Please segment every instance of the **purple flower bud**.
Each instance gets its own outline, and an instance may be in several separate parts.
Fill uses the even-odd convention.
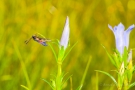
[[[66,49],[68,45],[69,37],[69,30],[70,32],[69,23],[69,17],[67,15],[66,21],[63,32],[61,38],[60,42],[60,46],[64,46],[64,49]]]
[[[128,52],[128,57],[127,62],[130,62],[132,59],[132,50],[130,50],[129,54]]]
[[[113,32],[115,37],[116,47],[117,49],[120,53],[122,55],[124,51],[124,47],[126,47],[128,50],[129,42],[129,37],[130,33],[134,28],[135,26],[133,25],[131,25],[125,32],[124,30],[125,28],[123,24],[121,22],[119,25],[114,27],[115,28],[111,28],[113,27],[108,24],[108,26]]]

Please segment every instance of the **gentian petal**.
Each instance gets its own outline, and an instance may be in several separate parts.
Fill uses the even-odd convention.
[[[108,23],[108,27],[113,31],[112,25],[111,27]]]
[[[69,17],[67,15],[66,21],[62,35],[60,42],[60,46],[64,46],[64,49],[66,49],[68,44],[69,38],[69,30],[70,32],[69,23]]]
[[[124,48],[124,42],[123,38],[124,32],[124,27],[122,23],[118,24],[120,25],[114,27],[114,29],[111,29],[113,28],[109,25],[108,27],[113,31],[115,38],[116,47],[117,49],[120,53],[122,55]]]
[[[126,46],[128,50],[129,42],[129,37],[130,33],[135,27],[135,25],[131,25],[125,32],[124,30],[124,37],[125,43],[124,41],[124,46]]]

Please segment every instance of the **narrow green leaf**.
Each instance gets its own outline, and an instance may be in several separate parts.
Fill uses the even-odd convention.
[[[26,89],[27,90],[31,90],[29,88],[23,85],[19,85],[22,87]]]
[[[51,45],[52,44],[48,44],[50,47],[54,55],[56,61],[57,63],[57,56],[55,51]]]
[[[23,60],[23,58],[17,46],[15,45],[17,44],[13,44],[14,48],[15,51],[19,59],[24,73],[28,87],[29,87],[29,90],[31,90],[32,86],[31,88],[31,84],[27,71],[25,64]]]
[[[118,74],[120,73],[116,70],[110,70],[117,73]]]
[[[98,90],[98,81],[99,83],[98,78],[98,72],[96,72],[96,90]]]
[[[63,72],[62,78],[62,82],[63,80],[63,79],[67,74],[68,72],[64,74]]]
[[[54,76],[52,77],[56,78],[56,75],[52,74],[49,75]]]
[[[81,90],[82,89],[82,85],[81,85],[75,90]]]
[[[46,80],[42,78],[43,82],[44,81],[54,90],[54,88],[49,81]]]
[[[133,87],[134,85],[135,87],[135,82],[134,82],[128,86],[130,87],[129,88]]]
[[[116,48],[115,51],[116,52],[119,63],[121,64],[122,60],[122,58],[120,53]]]
[[[91,61],[92,57],[90,56],[86,67],[81,81],[81,85],[83,85],[87,72]]]
[[[71,76],[70,81],[70,90],[73,90],[72,78]]]
[[[127,67],[127,63],[128,55],[128,51],[126,47],[124,48],[124,52],[122,56],[122,60],[124,61],[124,67]]]
[[[70,79],[69,78],[73,75],[71,75],[64,81],[63,80],[62,87],[65,83],[66,82],[68,82],[66,81]]]
[[[120,65],[118,57],[116,53],[113,53],[115,54],[111,56],[114,58],[116,68],[119,69]]]
[[[51,40],[51,43],[55,44],[60,48],[59,42],[60,43],[58,39],[54,39],[56,40],[54,41]]]
[[[135,64],[133,67],[133,74],[135,71]]]
[[[117,67],[112,57],[108,52],[105,47],[101,44],[102,46],[105,50],[112,64],[116,67]]]
[[[124,74],[122,74],[122,76],[120,72],[118,72],[118,82],[117,80],[118,84],[117,87],[120,88],[122,88],[124,79]]]
[[[127,74],[128,82],[130,83],[132,79],[132,74],[133,76],[132,70],[127,70]]]
[[[106,72],[104,71],[96,70],[94,71],[100,72],[110,77],[116,85],[117,87],[117,82],[113,76]]]
[[[64,60],[74,47],[78,42],[76,42],[70,49],[64,56],[62,60],[63,62]]]
[[[88,70],[91,60],[92,56],[91,58],[91,55],[88,61],[87,65],[84,72],[81,82],[78,88],[77,89],[77,90],[81,90],[83,86],[84,81]]]

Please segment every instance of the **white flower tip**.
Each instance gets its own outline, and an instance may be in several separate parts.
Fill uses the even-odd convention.
[[[113,32],[113,30],[112,26],[108,24],[108,26]]]
[[[132,27],[135,28],[135,25],[133,23]]]
[[[120,22],[118,26],[124,27],[124,25]]]
[[[130,26],[127,30],[128,32],[134,29],[135,27],[134,23],[133,25]]]
[[[135,28],[135,25],[134,24],[130,26],[132,26],[132,28]]]
[[[68,25],[69,23],[69,17],[67,16],[65,25]]]
[[[69,20],[69,16],[68,16],[65,18]]]
[[[125,28],[123,24],[120,22],[118,26],[118,27],[123,28]]]
[[[120,21],[119,25],[123,25]]]
[[[123,31],[124,31],[125,28],[123,24],[121,22],[117,25],[119,26],[116,26],[118,30]]]

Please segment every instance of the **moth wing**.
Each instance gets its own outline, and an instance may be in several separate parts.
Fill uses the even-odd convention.
[[[47,46],[46,42],[44,41],[45,42],[40,42],[43,46]]]

